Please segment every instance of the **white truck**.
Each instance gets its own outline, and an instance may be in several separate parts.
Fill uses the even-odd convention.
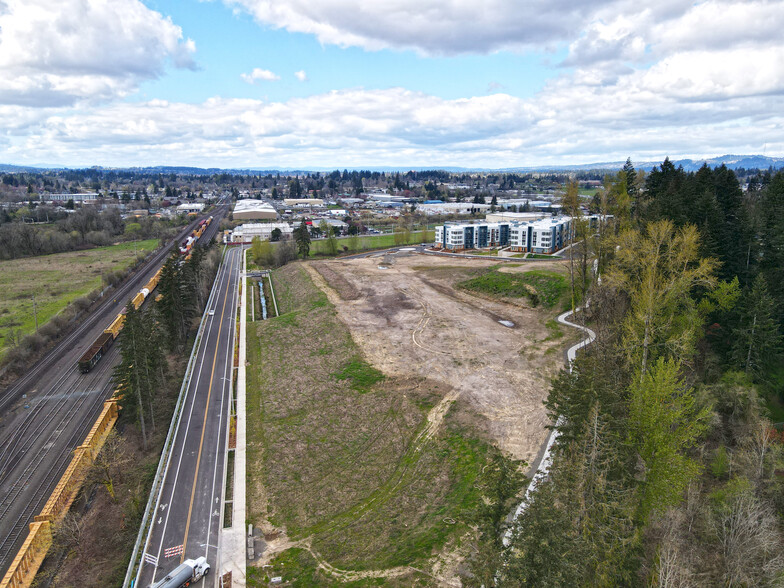
[[[200,557],[194,560],[188,559],[181,564],[156,583],[150,586],[150,588],[184,588],[190,586],[209,574],[210,567],[205,557]]]

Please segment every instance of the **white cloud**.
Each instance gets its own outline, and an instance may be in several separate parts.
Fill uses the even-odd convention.
[[[76,165],[134,165],[177,164],[235,167],[274,167],[406,165],[451,165],[499,167],[612,160],[662,159],[664,155],[715,155],[727,152],[759,152],[766,143],[769,155],[784,151],[784,97],[765,98],[734,95],[718,103],[682,100],[676,91],[662,97],[644,85],[657,83],[655,78],[620,79],[619,86],[610,88],[554,83],[534,99],[525,100],[501,93],[471,98],[449,100],[403,89],[338,91],[280,102],[243,99],[214,98],[199,104],[152,101],[144,103],[119,103],[89,110],[36,110],[37,116],[23,116],[22,109],[0,110],[0,141],[8,163],[49,162]],[[617,90],[629,82],[638,84],[631,93]]]
[[[301,82],[309,81],[306,72],[303,70],[299,70],[294,73],[295,77]]]
[[[84,100],[99,101],[123,96],[134,90],[142,80],[159,77],[168,62],[179,68],[193,68],[194,41],[184,40],[181,28],[137,0],[5,0],[0,11],[0,104],[15,104],[41,106],[68,105]]]
[[[258,68],[254,68],[250,74],[244,73],[241,74],[241,78],[246,82],[253,85],[256,81],[277,81],[281,78],[272,71]]]
[[[569,55],[562,64],[568,66],[590,64],[612,61],[638,61],[644,57],[646,48],[646,43],[636,30],[635,22],[625,16],[621,15],[609,23],[598,21],[591,23],[582,36],[572,43],[569,48]]]
[[[615,4],[619,0],[586,0],[579,2],[568,0],[492,0],[481,2],[474,0],[394,0],[387,2],[370,2],[362,0],[223,0],[229,6],[247,11],[262,24],[289,31],[315,35],[321,43],[342,46],[356,46],[371,50],[387,48],[412,49],[428,54],[486,53],[506,48],[539,47],[567,40],[588,21],[598,8]]]
[[[657,21],[652,28],[652,42],[662,51],[691,50],[713,50],[737,47],[764,46],[781,43],[781,32],[784,27],[784,6],[780,0],[750,0],[740,2],[736,0],[709,0],[694,4],[681,18]]]
[[[90,165],[177,164],[243,166],[458,165],[496,167],[625,159],[658,159],[666,155],[715,155],[728,152],[784,153],[784,42],[778,33],[784,25],[781,2],[714,0],[662,0],[644,7],[636,0],[611,0],[580,3],[538,0],[522,5],[511,0],[497,0],[479,5],[467,0],[396,0],[382,4],[352,0],[276,0],[223,0],[251,11],[262,24],[314,34],[323,42],[377,49],[384,47],[411,48],[423,53],[489,52],[505,47],[522,48],[538,42],[568,48],[565,67],[532,98],[523,99],[508,95],[492,82],[487,88],[489,95],[449,100],[401,88],[343,90],[279,102],[215,98],[198,104],[164,102],[118,103],[90,109],[78,102],[75,108],[25,108],[19,104],[55,103],[72,104],[80,95],[118,96],[145,76],[156,75],[165,60],[177,61],[178,50],[187,58],[192,51],[176,26],[157,15],[170,40],[143,59],[118,53],[106,62],[82,58],[89,66],[68,68],[57,64],[67,53],[46,59],[44,50],[36,50],[38,69],[26,64],[22,50],[13,61],[3,53],[7,29],[0,32],[0,68],[22,68],[0,81],[0,142],[7,161],[14,163],[48,162]],[[241,77],[250,83],[281,79],[273,72],[257,68]],[[3,99],[14,93],[21,97],[14,107],[2,107]],[[129,65],[138,62],[158,65],[137,70]],[[293,74],[301,81],[308,80],[304,70]]]

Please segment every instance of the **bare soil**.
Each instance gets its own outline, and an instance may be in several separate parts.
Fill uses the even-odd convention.
[[[371,365],[392,377],[426,377],[450,388],[451,400],[461,399],[480,415],[487,434],[499,447],[515,458],[533,462],[547,434],[548,421],[543,405],[551,377],[562,365],[563,340],[545,341],[549,334],[545,323],[557,313],[531,307],[525,299],[502,301],[481,297],[455,288],[456,284],[492,266],[504,272],[523,272],[534,270],[565,271],[564,261],[499,266],[491,260],[467,260],[401,253],[356,259],[319,262],[309,271],[313,280],[325,292]],[[514,328],[503,326],[498,320],[513,321]]]
[[[249,585],[264,586],[272,575],[282,575],[295,586],[326,585],[457,586],[476,532],[475,511],[485,492],[484,470],[499,448],[512,458],[533,462],[548,433],[544,404],[550,377],[561,366],[565,339],[558,339],[546,324],[558,311],[531,307],[525,298],[497,300],[457,289],[455,285],[497,266],[492,260],[467,260],[410,254],[379,253],[367,258],[290,264],[272,273],[281,316],[248,325],[248,517],[264,536],[264,547],[249,574]],[[521,272],[537,269],[564,272],[563,264],[549,262],[503,267],[502,271]],[[357,378],[379,370],[385,378],[356,386],[343,377],[350,365]],[[498,321],[512,321],[511,329]]]

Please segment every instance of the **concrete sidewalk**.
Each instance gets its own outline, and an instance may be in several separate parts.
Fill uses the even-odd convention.
[[[236,445],[234,461],[233,502],[232,527],[222,529],[220,560],[220,573],[215,576],[215,585],[220,586],[220,578],[231,571],[232,586],[246,586],[247,541],[246,512],[246,365],[247,292],[246,263],[245,251],[243,251],[242,275],[241,280],[242,294],[240,300],[240,318],[238,360],[236,411]]]

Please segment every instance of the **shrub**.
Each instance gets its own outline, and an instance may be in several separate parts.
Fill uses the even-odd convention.
[[[86,310],[90,307],[91,303],[90,299],[86,295],[81,297],[74,300],[73,304],[77,311],[81,312]]]
[[[717,449],[713,458],[710,464],[710,469],[713,476],[719,479],[726,478],[729,472],[729,468],[730,462],[728,454],[725,447],[722,445]]]

